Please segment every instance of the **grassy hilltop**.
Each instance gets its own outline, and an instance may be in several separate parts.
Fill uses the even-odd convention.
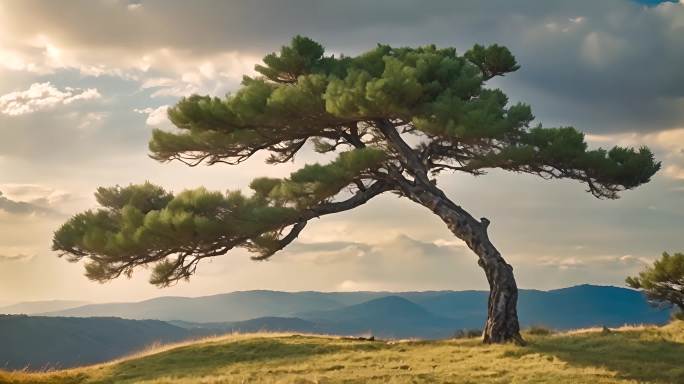
[[[598,328],[552,335],[526,335],[530,345],[523,347],[508,345],[483,345],[476,339],[395,342],[350,340],[333,337],[274,334],[233,335],[191,343],[167,346],[114,362],[88,367],[44,373],[0,372],[0,383],[273,383],[541,383],[568,384],[587,383],[596,384],[619,383],[684,383],[684,322],[678,321],[663,327],[640,327],[624,328],[604,334]]]

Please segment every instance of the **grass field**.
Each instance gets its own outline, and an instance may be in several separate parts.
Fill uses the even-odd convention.
[[[563,384],[592,383],[684,383],[684,320],[661,327],[629,327],[606,333],[596,329],[549,335],[525,335],[530,345],[523,347],[508,345],[483,345],[476,339],[433,341],[360,341],[321,336],[272,334],[234,335],[154,349],[119,361],[89,367],[42,373],[0,372],[0,383],[289,383],[544,383]]]

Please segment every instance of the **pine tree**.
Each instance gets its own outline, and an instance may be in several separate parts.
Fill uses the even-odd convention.
[[[516,309],[518,293],[512,269],[489,239],[487,218],[476,219],[439,189],[435,177],[446,171],[480,175],[493,168],[537,175],[548,179],[565,178],[584,182],[594,197],[616,199],[619,192],[645,183],[661,167],[647,148],[588,149],[583,134],[571,127],[547,128],[535,124],[530,105],[510,103],[503,91],[484,87],[487,80],[513,72],[520,68],[507,47],[476,45],[461,56],[452,48],[439,49],[433,45],[415,48],[395,48],[384,44],[355,57],[325,55],[322,45],[298,35],[278,53],[268,54],[256,68],[260,76],[244,78],[240,90],[223,98],[193,95],[179,101],[167,113],[177,132],[154,130],[149,147],[153,158],[162,162],[178,160],[188,164],[238,164],[261,152],[269,153],[268,164],[287,163],[310,142],[318,153],[337,153],[337,158],[326,164],[310,164],[284,178],[257,178],[250,183],[251,194],[235,191],[225,194],[200,188],[175,195],[151,184],[97,189],[96,199],[103,208],[75,215],[54,234],[53,248],[72,261],[85,259],[87,277],[102,282],[131,273],[136,267],[154,264],[151,282],[162,287],[191,276],[201,260],[225,254],[234,247],[252,251],[254,260],[266,260],[293,241],[313,218],[354,209],[382,193],[393,193],[428,208],[476,254],[491,287],[484,342],[521,341]]]
[[[670,254],[664,252],[661,258],[655,261],[652,266],[646,268],[636,276],[626,278],[627,285],[636,289],[642,290],[651,304],[661,308],[670,308],[675,307],[677,310],[676,316],[684,320],[684,254],[680,253]]]

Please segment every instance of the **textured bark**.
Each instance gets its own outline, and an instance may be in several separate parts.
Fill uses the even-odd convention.
[[[412,200],[428,208],[445,222],[450,231],[457,237],[465,242],[468,246],[478,257],[478,265],[484,270],[490,286],[490,292],[488,304],[488,316],[483,331],[483,342],[488,343],[494,343],[515,342],[519,344],[525,343],[521,336],[517,314],[517,305],[518,291],[512,268],[504,259],[489,239],[487,232],[489,221],[485,217],[479,221],[474,218],[466,211],[447,198],[444,193],[433,185],[418,185],[414,183],[400,182],[402,191]]]
[[[465,242],[478,257],[478,264],[484,270],[490,286],[490,293],[488,303],[488,316],[483,331],[483,342],[488,343],[500,343],[513,341],[519,344],[525,344],[519,332],[519,324],[517,314],[517,302],[518,292],[512,268],[504,259],[489,239],[487,231],[489,220],[483,218],[479,221],[462,208],[450,200],[428,177],[427,168],[418,155],[403,139],[392,123],[386,120],[376,120],[376,126],[397,154],[404,171],[412,175],[413,181],[405,178],[401,170],[390,168],[390,176],[400,192],[411,200],[428,208],[443,220],[451,232],[457,237]]]
[[[512,268],[499,254],[497,260],[498,261],[488,266],[478,262],[485,271],[490,285],[490,291],[488,303],[488,315],[483,332],[483,341],[486,343],[499,343],[513,341],[524,346],[525,343],[519,332],[519,324],[517,314],[517,305],[518,291]]]

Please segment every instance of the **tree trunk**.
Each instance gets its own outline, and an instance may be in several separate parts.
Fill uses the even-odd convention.
[[[500,343],[512,341],[521,344],[525,344],[519,332],[519,324],[517,316],[517,300],[518,292],[511,265],[507,264],[499,252],[489,240],[487,232],[489,221],[485,217],[478,221],[462,208],[453,202],[428,178],[426,166],[416,152],[404,141],[394,125],[386,120],[379,119],[375,122],[377,128],[386,138],[395,151],[400,155],[402,164],[407,172],[415,177],[411,182],[404,177],[401,170],[389,167],[392,178],[401,193],[410,199],[428,208],[443,220],[454,235],[465,242],[479,257],[478,263],[484,270],[490,286],[487,321],[483,330],[483,342],[488,343]]]
[[[488,343],[494,343],[515,342],[519,344],[525,343],[521,336],[517,314],[517,305],[518,291],[512,268],[504,259],[489,239],[487,232],[489,221],[485,217],[479,221],[474,218],[465,210],[448,199],[444,193],[432,184],[428,185],[417,183],[400,183],[401,190],[412,200],[428,208],[443,220],[454,235],[465,242],[471,250],[475,252],[478,257],[478,264],[485,272],[490,288],[487,319],[483,331],[483,342]]]
[[[490,292],[488,302],[488,316],[483,331],[483,341],[486,343],[501,343],[511,341],[524,345],[525,343],[519,332],[520,329],[517,314],[517,305],[518,291],[515,279],[513,273],[513,269],[499,254],[497,262],[488,265],[481,262],[482,258],[477,262],[485,271],[490,287]]]

